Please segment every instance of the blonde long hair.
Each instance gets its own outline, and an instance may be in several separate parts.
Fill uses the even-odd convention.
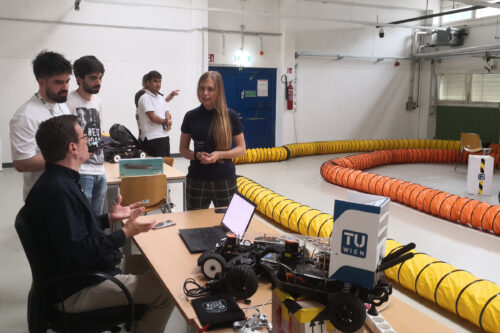
[[[200,87],[201,83],[209,79],[213,81],[215,85],[216,94],[215,107],[216,113],[211,124],[211,135],[215,142],[217,150],[229,150],[232,144],[232,131],[228,113],[222,77],[220,73],[216,71],[209,71],[202,74],[198,82],[197,93],[198,97],[201,103],[200,92]]]

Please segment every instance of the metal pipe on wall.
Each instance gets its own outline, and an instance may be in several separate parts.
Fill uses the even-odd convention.
[[[346,58],[350,59],[373,60],[381,61],[386,60],[412,60],[408,57],[398,56],[372,56],[350,55],[339,54],[317,53],[312,53],[307,51],[295,52],[295,58],[302,57],[315,57],[336,58],[339,60]]]
[[[460,56],[469,55],[480,54],[486,51],[500,52],[500,45],[489,45],[469,47],[439,51],[413,54],[413,57],[419,59],[431,59],[445,57]]]

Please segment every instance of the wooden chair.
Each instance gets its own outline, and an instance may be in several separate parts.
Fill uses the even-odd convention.
[[[146,213],[156,209],[160,209],[165,213],[166,207],[167,178],[165,174],[157,174],[159,175],[138,176],[126,177],[122,179],[120,187],[120,193],[122,196],[122,205],[126,206],[136,202],[140,201],[144,207]]]
[[[461,150],[455,166],[455,171],[458,164],[461,160],[463,152],[465,151],[469,153],[473,153],[482,152],[484,156],[487,152],[489,154],[491,150],[488,148],[483,148],[481,140],[479,134],[475,133],[461,133],[461,137],[460,141],[461,145]]]

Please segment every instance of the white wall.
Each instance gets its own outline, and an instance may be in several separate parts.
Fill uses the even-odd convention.
[[[209,6],[229,8],[233,10],[245,10],[249,15],[234,13],[209,13],[209,27],[216,29],[239,30],[242,23],[247,31],[281,33],[280,37],[264,36],[264,59],[256,55],[253,67],[274,67],[278,69],[276,121],[276,145],[299,142],[356,138],[414,138],[425,132],[420,126],[418,111],[406,112],[405,107],[410,88],[410,61],[401,60],[400,67],[393,67],[394,60],[377,63],[373,60],[335,60],[322,58],[293,58],[296,51],[349,54],[364,56],[393,56],[408,57],[411,52],[411,29],[401,28],[386,28],[386,38],[378,39],[378,29],[357,24],[336,23],[331,20],[377,21],[384,22],[421,15],[425,3],[418,1],[408,1],[403,5],[411,8],[405,10],[395,9],[343,6],[327,3],[293,0],[281,0],[278,8],[274,1],[256,0],[237,1],[231,0],[211,0]],[[226,35],[225,56],[222,55],[222,36],[218,33],[209,33],[208,53],[214,53],[216,64],[232,65],[232,53],[241,46],[241,37],[237,35]],[[284,87],[279,78],[288,68],[293,68],[293,73],[288,75],[289,80],[296,80],[297,103],[295,111],[287,111],[282,91]],[[260,46],[258,37],[245,37],[245,49],[248,42],[253,51],[256,43]],[[383,1],[385,5],[403,6],[399,1]],[[251,12],[264,13],[269,16],[252,17]]]
[[[280,18],[253,16],[250,14],[246,15],[242,15],[237,12],[243,10],[250,13],[255,12],[265,12],[279,14],[279,1],[252,0],[248,1],[211,0],[209,3],[211,8],[224,8],[229,11],[223,12],[211,12],[208,16],[208,29],[226,31],[229,33],[210,32],[208,40],[209,53],[214,54],[215,58],[215,62],[209,65],[228,65],[233,64],[233,57],[235,52],[241,48],[242,44],[242,39],[241,34],[233,33],[240,31],[243,24],[245,32],[255,32],[275,34],[280,34]],[[252,58],[252,67],[275,67],[279,58],[279,46],[280,36],[264,35],[260,36],[246,35],[243,41],[244,50],[248,52]],[[260,56],[261,46],[261,36],[262,38],[262,49],[265,53]],[[225,38],[225,47],[224,49],[223,38]]]
[[[0,115],[0,136],[2,143],[2,162],[11,162],[8,123],[15,110],[38,89],[31,68],[31,61],[41,49],[55,50],[64,54],[72,61],[83,55],[94,54],[105,63],[106,70],[101,95],[104,101],[104,129],[116,122],[122,123],[137,134],[132,99],[140,85],[141,75],[154,68],[164,75],[163,93],[178,88],[182,94],[170,103],[174,119],[174,128],[171,134],[172,152],[178,152],[179,127],[185,112],[198,104],[195,87],[198,77],[208,66],[207,53],[215,54],[215,65],[233,65],[233,53],[242,46],[240,34],[226,33],[224,50],[222,43],[222,33],[206,32],[205,28],[238,32],[242,23],[247,31],[264,33],[262,40],[264,55],[260,56],[260,36],[245,36],[245,47],[255,59],[250,66],[277,68],[276,146],[296,142],[359,138],[432,138],[435,131],[435,116],[429,113],[431,73],[429,61],[422,63],[419,108],[409,112],[404,109],[409,94],[412,69],[408,60],[401,60],[400,67],[393,67],[394,61],[376,62],[372,60],[314,58],[294,57],[295,52],[303,51],[365,56],[410,56],[412,30],[404,28],[385,28],[385,38],[380,39],[376,28],[360,24],[340,23],[332,20],[377,21],[384,22],[421,15],[426,2],[417,0],[401,2],[396,0],[376,1],[385,5],[405,6],[409,9],[342,6],[328,3],[293,0],[270,1],[266,0],[152,0],[118,4],[99,0],[82,1],[80,11],[73,11],[73,0],[24,1],[4,0],[0,3],[0,72],[4,79],[0,83],[0,93],[5,109]],[[472,27],[465,46],[499,43],[494,38],[495,26],[490,23]],[[297,105],[295,111],[287,111],[280,76],[292,67],[294,72],[288,75],[289,80],[296,80]],[[445,59],[438,69],[482,68],[482,60],[477,58]],[[429,1],[432,11],[439,10],[439,0]],[[177,8],[171,6],[195,6],[194,10]],[[73,79],[71,90],[77,87]]]
[[[107,131],[114,122],[122,123],[137,135],[133,98],[136,91],[141,88],[142,76],[150,70],[158,70],[163,76],[162,92],[167,93],[174,89],[181,89],[180,95],[170,103],[174,124],[170,134],[172,152],[178,152],[180,128],[184,113],[198,105],[196,94],[196,82],[207,66],[206,57],[206,34],[199,29],[207,26],[206,12],[162,7],[165,1],[155,1],[160,6],[116,5],[82,1],[80,12],[73,9],[73,1],[63,0],[47,0],[43,1],[29,0],[3,0],[0,4],[0,73],[3,79],[0,83],[0,94],[4,110],[0,115],[0,129],[2,145],[2,163],[11,162],[8,122],[16,110],[39,88],[32,72],[31,61],[41,49],[47,49],[62,53],[72,62],[83,55],[93,54],[103,62],[106,70],[100,95],[103,101],[103,129]],[[198,6],[207,5],[205,0],[181,1],[168,1],[173,5],[189,5]],[[70,83],[70,90],[76,89],[76,82],[73,77]]]

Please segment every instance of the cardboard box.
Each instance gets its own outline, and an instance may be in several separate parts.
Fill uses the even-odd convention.
[[[315,333],[319,332],[328,333],[333,333],[334,329],[333,325],[328,321],[314,321],[314,318],[320,314],[325,307],[322,303],[312,300],[296,300],[288,294],[275,287],[272,296],[272,332],[277,333]]]
[[[145,158],[123,159],[119,160],[119,170],[120,178],[132,176],[142,176],[159,174],[163,173],[163,157],[153,157],[151,158]]]

